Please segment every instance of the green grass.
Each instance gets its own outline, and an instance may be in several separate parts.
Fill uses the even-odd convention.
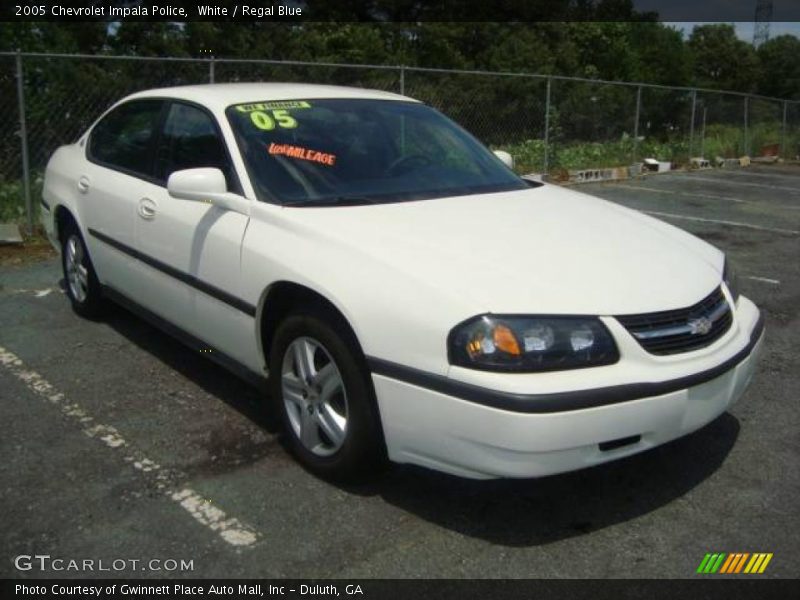
[[[0,179],[0,222],[7,223],[16,223],[23,224],[27,221],[25,208],[24,193],[21,179],[11,181]],[[38,222],[43,179],[40,173],[33,173],[31,184],[31,200],[34,224]]]
[[[614,167],[632,164],[634,156],[634,140],[626,136],[619,140],[602,142],[552,142],[549,151],[549,161],[550,171]],[[743,156],[743,129],[721,125],[707,126],[705,138],[702,144],[704,158],[711,160],[717,157],[730,158]],[[686,165],[690,159],[688,137],[663,140],[641,139],[636,150],[637,161],[648,158],[672,162],[677,165]],[[542,139],[532,139],[515,144],[498,146],[498,149],[506,150],[514,157],[517,170],[521,173],[539,172],[543,169],[545,145]],[[758,156],[763,145],[781,142],[779,125],[757,125],[748,132],[752,156]],[[793,156],[800,147],[800,133],[795,132],[787,136],[786,145],[788,154]],[[701,139],[698,131],[692,146],[692,156],[701,156]]]

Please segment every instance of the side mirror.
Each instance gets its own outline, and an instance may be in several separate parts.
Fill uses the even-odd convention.
[[[217,168],[196,168],[172,172],[167,181],[167,190],[170,196],[179,199],[209,203],[223,209],[249,215],[249,201],[244,197],[228,192],[225,178],[221,170]]]
[[[495,156],[501,160],[505,165],[511,169],[515,168],[514,167],[514,160],[511,154],[505,151],[501,150],[495,150],[494,152]]]

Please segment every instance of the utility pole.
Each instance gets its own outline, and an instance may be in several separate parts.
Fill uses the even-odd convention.
[[[772,20],[773,8],[773,4],[772,0],[757,0],[754,19],[755,23],[753,42],[753,46],[756,48],[768,40],[770,31],[770,21]]]

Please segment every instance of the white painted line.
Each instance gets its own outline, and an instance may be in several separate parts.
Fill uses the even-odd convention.
[[[64,292],[59,288],[30,289],[19,288],[12,288],[0,290],[0,292],[8,294],[33,294],[37,298],[41,298],[46,296],[57,289],[62,293]]]
[[[756,230],[793,235],[800,235],[800,231],[776,228],[772,228],[745,223],[723,220],[712,219],[683,215],[653,211],[640,211],[647,214],[669,218],[692,221],[712,223],[725,225],[752,229]]]
[[[0,364],[21,381],[36,395],[59,408],[64,415],[76,423],[89,438],[99,440],[109,448],[124,452],[123,460],[155,482],[156,488],[188,512],[197,521],[216,533],[226,542],[232,545],[241,547],[252,546],[260,536],[254,529],[231,517],[195,491],[187,487],[178,487],[175,482],[184,478],[178,473],[164,468],[145,456],[125,439],[116,428],[98,423],[77,403],[67,401],[65,395],[57,390],[37,372],[27,368],[15,354],[0,346]]]
[[[205,498],[189,488],[185,488],[181,490],[173,492],[170,497],[177,502],[195,518],[198,522],[215,531],[227,542],[236,546],[245,546],[253,544],[256,540],[256,536],[252,531],[242,527],[240,523],[235,519],[228,518],[222,510],[212,504]]]
[[[706,198],[754,205],[766,208],[772,208],[790,210],[800,210],[800,205],[795,206],[772,204],[768,202],[763,202],[747,200],[725,196],[709,194],[688,192],[673,190],[668,190],[643,186],[625,184],[621,184],[620,187],[665,194],[702,198]]]
[[[751,169],[746,169],[741,171],[733,169],[728,170],[724,170],[724,176],[727,177],[743,177],[766,178],[774,181],[777,178],[789,179],[800,182],[800,178],[798,178],[800,171],[793,172],[789,171],[776,171],[772,173],[767,173],[755,171]],[[717,171],[717,173],[722,173],[723,171]]]
[[[756,276],[745,276],[746,279],[762,282],[774,285],[781,285],[779,280],[762,277]]]
[[[670,190],[661,189],[644,186],[631,185],[627,184],[622,184],[621,187],[640,190],[665,194],[695,197],[716,199],[740,203],[746,202],[745,200],[723,196]]]
[[[791,193],[800,194],[800,188],[795,187],[781,186],[769,184],[764,184],[740,181],[730,181],[722,178],[687,175],[682,175],[674,174],[675,178],[689,179],[695,181],[705,181],[738,186],[745,186],[778,190],[787,191]]]

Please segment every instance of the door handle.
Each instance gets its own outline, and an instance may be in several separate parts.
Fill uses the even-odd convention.
[[[90,187],[90,181],[87,176],[83,175],[84,176],[80,176],[77,182],[77,186],[78,190],[82,193],[87,193]]]
[[[142,198],[139,202],[138,208],[138,212],[141,217],[148,220],[152,220],[156,215],[157,211],[157,207],[156,203],[152,200],[148,198]]]

